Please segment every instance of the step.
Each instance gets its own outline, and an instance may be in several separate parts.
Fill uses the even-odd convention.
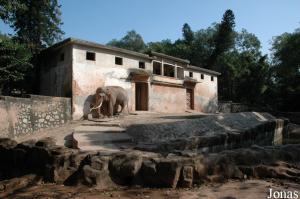
[[[90,150],[99,151],[107,151],[112,152],[120,150],[122,148],[129,147],[133,142],[131,137],[126,133],[124,128],[117,127],[97,126],[79,126],[74,129],[74,134],[73,132],[72,138],[75,142],[76,143],[78,148],[84,151],[92,151]]]

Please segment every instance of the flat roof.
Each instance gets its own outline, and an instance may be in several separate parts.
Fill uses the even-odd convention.
[[[86,46],[96,48],[103,49],[111,51],[130,55],[138,57],[145,59],[154,60],[158,57],[160,57],[179,62],[187,64],[187,69],[198,71],[215,75],[221,75],[221,73],[211,70],[203,68],[196,66],[189,65],[190,61],[186,59],[182,59],[177,57],[175,57],[161,53],[156,52],[152,51],[148,54],[141,53],[121,48],[114,47],[101,44],[80,39],[70,37],[64,40],[53,45],[42,51],[43,52],[52,51],[50,50],[55,50],[63,46],[70,44],[74,44]]]
[[[71,38],[71,37],[57,43],[50,47],[44,50],[46,51],[59,48],[65,45],[71,44],[75,44],[85,46],[96,48],[103,49],[111,51],[117,52],[134,56],[146,59],[148,59],[152,60],[153,58],[146,54],[141,53],[125,49],[109,46],[97,43],[75,38]]]
[[[196,66],[190,65],[189,66],[188,64],[187,69],[190,69],[206,73],[214,75],[220,75],[222,74],[216,71],[211,70]]]
[[[179,62],[186,63],[184,64],[189,64],[190,62],[189,60],[185,59],[183,59],[175,57],[161,53],[156,52],[152,51],[150,52],[150,56],[154,56],[155,58],[155,56],[164,58],[172,60]]]

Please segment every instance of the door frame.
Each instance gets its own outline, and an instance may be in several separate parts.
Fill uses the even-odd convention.
[[[149,86],[148,82],[144,82],[140,81],[139,82],[135,82],[135,110],[138,111],[149,111]],[[145,104],[144,103],[145,107],[145,110],[143,110],[143,104],[142,106],[143,102],[141,100],[139,104],[140,106],[139,108],[138,105],[138,98],[137,94],[138,90],[137,89],[137,85],[142,85],[141,88],[141,89],[145,88],[146,89],[146,93],[144,97],[146,98],[144,102]]]
[[[187,96],[188,90],[192,91],[189,93],[191,93],[190,100],[190,107],[187,107],[188,110],[194,110],[194,88],[187,87],[186,90],[186,98]],[[187,106],[187,101],[186,104]]]

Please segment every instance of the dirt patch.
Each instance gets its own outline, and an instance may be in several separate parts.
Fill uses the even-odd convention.
[[[267,198],[270,187],[273,190],[300,191],[300,185],[296,183],[292,183],[287,181],[271,180],[248,180],[244,181],[229,181],[225,183],[205,184],[201,186],[190,189],[168,189],[132,188],[120,188],[108,189],[88,188],[84,186],[72,187],[51,184],[47,184],[31,186],[9,193],[0,193],[0,198],[29,199],[35,198],[38,199],[50,198],[73,199],[77,198],[102,199],[118,198],[123,199],[145,199],[150,198],[161,199],[165,198],[176,199],[182,198],[183,199],[226,199],[241,198],[245,199],[262,198]]]

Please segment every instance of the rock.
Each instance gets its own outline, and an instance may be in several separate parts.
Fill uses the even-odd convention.
[[[108,158],[106,157],[101,157],[93,155],[87,155],[81,162],[79,167],[76,172],[75,172],[66,179],[64,183],[66,185],[77,185],[81,184],[89,186],[96,186],[99,188],[104,188],[113,187],[114,185],[113,181],[111,180],[108,168]]]
[[[56,140],[52,137],[47,137],[42,139],[38,141],[37,141],[35,145],[41,147],[50,148],[48,147],[55,146],[56,144]]]
[[[140,168],[142,163],[142,159],[141,155],[137,154],[133,154],[129,153],[130,154],[120,154],[114,155],[110,161],[109,162],[109,169],[112,179],[118,183],[128,185],[132,184],[134,179]]]
[[[161,160],[161,162],[158,162],[156,165],[156,173],[155,178],[156,176],[156,182],[157,186],[162,187],[168,187],[175,188],[177,185],[180,175],[181,167],[178,162],[179,161],[173,160]]]
[[[99,188],[107,188],[112,186],[113,184],[111,180],[109,175],[108,170],[100,170],[94,169],[89,165],[85,165],[83,168],[83,184],[90,186],[96,185]]]
[[[181,172],[180,180],[179,185],[181,187],[189,188],[192,187],[193,183],[194,169],[192,166],[183,166]]]
[[[207,174],[208,172],[206,167],[203,163],[199,162],[194,165],[194,177],[193,179],[195,184],[202,184],[206,179]]]
[[[155,187],[156,179],[155,179],[157,174],[156,173],[156,165],[154,161],[152,160],[147,160],[149,159],[142,161],[142,164],[140,172],[142,184],[147,185],[145,186],[150,186]]]
[[[0,149],[3,148],[5,148],[6,149],[15,147],[17,144],[18,143],[14,140],[7,138],[0,138]]]

